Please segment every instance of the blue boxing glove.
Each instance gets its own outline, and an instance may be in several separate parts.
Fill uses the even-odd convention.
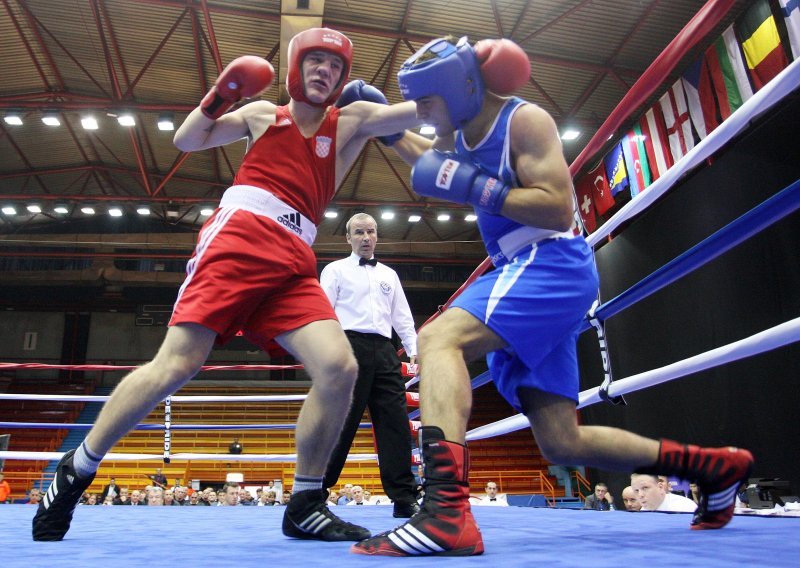
[[[511,186],[484,173],[479,167],[468,160],[451,152],[444,153],[437,150],[428,150],[421,155],[412,169],[411,176],[413,189],[419,194],[458,203],[468,203],[479,209],[498,216]]]
[[[357,101],[366,101],[380,104],[389,105],[385,96],[379,89],[367,84],[362,80],[353,80],[345,86],[335,104],[338,109]],[[403,137],[403,132],[394,134],[381,136],[376,138],[386,146],[391,146]]]

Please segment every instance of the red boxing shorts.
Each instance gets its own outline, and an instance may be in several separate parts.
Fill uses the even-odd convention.
[[[202,227],[194,253],[187,266],[187,276],[180,289],[169,325],[197,323],[218,333],[217,343],[224,344],[242,329],[246,338],[263,349],[275,337],[315,321],[337,319],[329,300],[319,285],[315,256],[310,246],[273,220],[236,207],[221,207]]]

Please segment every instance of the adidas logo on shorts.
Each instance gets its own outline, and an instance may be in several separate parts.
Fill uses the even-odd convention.
[[[300,225],[301,221],[301,216],[299,212],[289,213],[278,216],[276,220],[290,230],[294,232],[299,235],[302,235],[303,231]]]

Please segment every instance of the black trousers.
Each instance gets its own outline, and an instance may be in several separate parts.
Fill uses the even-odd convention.
[[[378,449],[379,468],[383,487],[388,497],[394,501],[416,501],[415,481],[411,469],[411,439],[405,394],[405,385],[401,372],[401,363],[390,340],[380,335],[346,331],[359,366],[358,378],[354,388],[353,401],[338,442],[329,462],[324,481],[325,488],[331,488],[337,483],[365,410],[369,408]]]

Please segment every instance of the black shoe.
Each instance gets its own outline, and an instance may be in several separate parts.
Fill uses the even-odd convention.
[[[76,450],[70,450],[62,457],[57,466],[55,476],[50,486],[39,504],[36,514],[33,519],[33,541],[61,541],[69,529],[74,510],[83,493],[93,481],[95,474],[88,478],[79,478],[73,466],[73,457]]]
[[[282,530],[284,535],[295,538],[304,539],[314,539],[326,541],[360,541],[370,537],[371,533],[365,528],[344,521],[331,512],[326,503],[328,492],[324,489],[302,491],[292,495],[283,517]]]
[[[420,507],[418,503],[414,501],[407,502],[401,501],[396,501],[394,505],[393,517],[398,518],[410,518],[420,511]]]

